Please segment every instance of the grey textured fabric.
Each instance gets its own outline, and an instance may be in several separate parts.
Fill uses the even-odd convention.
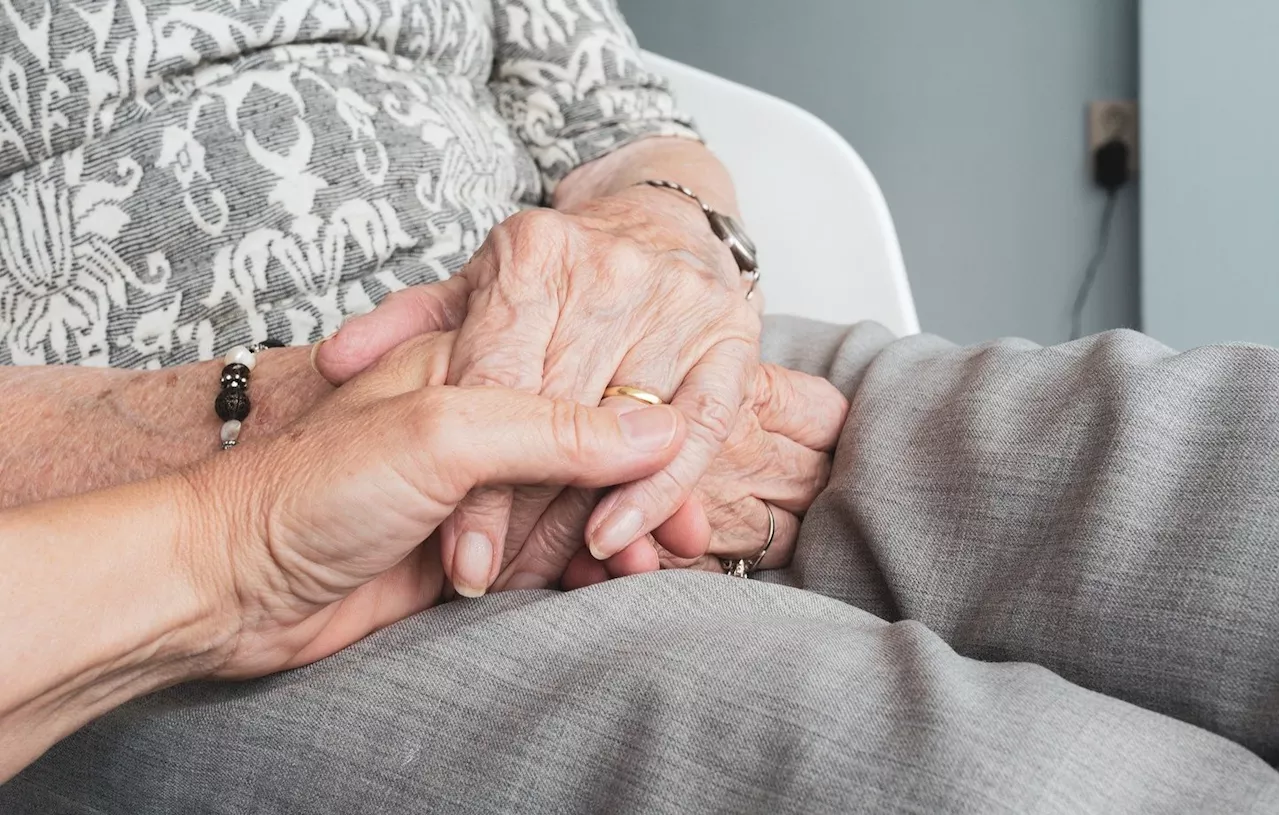
[[[390,291],[446,277],[461,268],[493,226],[524,207],[537,206],[574,167],[646,135],[696,137],[659,78],[645,71],[634,39],[611,0],[90,0],[39,2],[0,0],[0,364],[73,364],[156,367],[213,358],[233,345],[272,336],[295,345],[314,341],[336,329],[344,316],[369,310]]]
[[[851,395],[852,407],[830,486],[805,520],[796,563],[757,582],[679,571],[625,579],[575,593],[521,592],[447,604],[390,627],[309,668],[241,685],[194,683],[135,701],[69,737],[0,791],[5,813],[794,812],[1275,812],[1277,617],[1276,351],[1262,348],[1212,348],[1176,355],[1133,333],[1112,333],[1051,350],[1013,341],[964,350],[925,336],[895,342],[876,325],[841,328],[783,319],[769,324],[765,351],[776,359],[829,376]]]
[[[886,331],[862,324],[850,330],[783,317],[766,338],[766,351],[783,364],[830,378],[851,397],[851,410],[828,489],[816,502],[804,524],[788,582],[858,606],[888,620],[920,620],[963,654],[984,660],[1036,662],[1083,686],[1199,725],[1245,745],[1275,766],[1277,758],[1277,350],[1232,344],[1177,353],[1138,333],[1117,330],[1053,348],[1013,339],[964,348],[925,334],[893,342]]]

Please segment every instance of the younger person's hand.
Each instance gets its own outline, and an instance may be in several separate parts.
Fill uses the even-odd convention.
[[[445,578],[433,533],[474,487],[497,484],[567,485],[596,488],[629,482],[660,470],[675,457],[687,431],[679,412],[666,406],[625,413],[498,388],[464,388],[443,386],[453,335],[426,335],[404,343],[280,434],[236,448],[191,471],[188,478],[208,529],[198,540],[225,544],[225,551],[200,552],[203,584],[215,587],[238,626],[216,676],[254,676],[306,664],[336,651],[371,632],[436,603]],[[500,552],[470,546],[461,539],[453,560],[481,558],[496,576]]]

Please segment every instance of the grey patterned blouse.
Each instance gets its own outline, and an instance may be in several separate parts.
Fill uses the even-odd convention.
[[[539,205],[572,168],[641,137],[658,134],[696,137],[658,78],[643,71],[635,40],[609,0],[0,0],[0,364],[65,363],[150,368],[214,357],[231,345],[270,335],[300,345],[336,329],[344,315],[367,310],[389,291],[445,277],[459,269],[491,227],[522,207]]]

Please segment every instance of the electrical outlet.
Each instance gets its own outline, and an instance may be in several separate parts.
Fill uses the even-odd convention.
[[[1138,114],[1136,100],[1104,100],[1090,102],[1088,109],[1088,133],[1089,137],[1088,166],[1092,167],[1093,154],[1102,145],[1115,137],[1127,144],[1128,150],[1130,176],[1136,176],[1138,168]]]

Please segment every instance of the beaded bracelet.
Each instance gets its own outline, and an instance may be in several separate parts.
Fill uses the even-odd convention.
[[[215,414],[224,421],[221,430],[221,449],[227,450],[237,445],[243,422],[250,412],[251,406],[247,391],[250,373],[256,365],[256,353],[264,349],[283,347],[284,343],[272,338],[247,346],[236,346],[230,349],[224,359],[225,364],[220,377],[221,390],[214,402]]]

